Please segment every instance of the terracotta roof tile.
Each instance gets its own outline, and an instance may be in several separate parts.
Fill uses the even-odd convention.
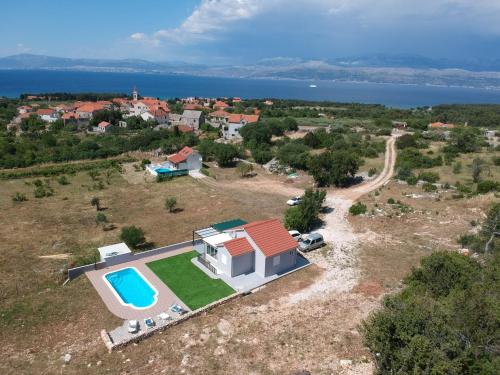
[[[172,155],[168,157],[168,160],[176,164],[180,163],[184,161],[193,153],[193,149],[190,149],[192,148],[186,146],[176,154]]]
[[[247,224],[242,227],[249,236],[255,243],[266,257],[272,256],[297,248],[297,243],[288,232],[278,219],[270,219],[272,220],[259,221]]]
[[[225,242],[224,243],[225,248],[227,249],[231,256],[235,257],[241,255],[252,252],[254,251],[253,247],[247,239],[243,237],[244,238],[238,238]]]

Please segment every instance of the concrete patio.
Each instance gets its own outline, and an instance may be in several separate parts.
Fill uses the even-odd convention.
[[[193,258],[192,262],[206,274],[210,277],[215,279],[219,278],[232,287],[235,291],[245,293],[268,283],[272,281],[310,265],[310,262],[298,252],[297,257],[297,262],[294,267],[287,270],[281,273],[275,274],[267,277],[263,277],[254,272],[240,275],[235,277],[231,277],[223,273],[216,275],[199,262],[197,258]]]

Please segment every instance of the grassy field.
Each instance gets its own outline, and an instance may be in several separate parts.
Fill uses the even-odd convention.
[[[236,292],[223,281],[219,279],[212,279],[192,264],[191,259],[197,256],[196,251],[182,254],[146,264],[190,309],[194,310],[209,304]]]

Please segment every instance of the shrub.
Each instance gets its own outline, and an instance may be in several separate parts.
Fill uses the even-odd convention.
[[[147,165],[151,164],[151,161],[148,159],[142,159],[141,162],[141,169],[144,170],[145,170],[146,166]]]
[[[423,184],[422,189],[426,192],[432,192],[437,190],[437,188],[434,184],[426,182],[427,183]]]
[[[395,200],[393,198],[389,198],[387,202],[389,204],[395,204]]]
[[[105,214],[101,212],[98,212],[96,215],[96,224],[99,225],[106,223],[108,222],[107,218]]]
[[[156,177],[156,182],[160,183],[162,182],[169,181],[173,179],[173,176],[162,174],[158,174]]]
[[[368,172],[368,176],[371,177],[375,175],[376,173],[377,175],[377,168],[370,168]]]
[[[268,163],[273,158],[273,154],[270,148],[260,147],[258,148],[252,149],[252,156],[255,162],[262,165]]]
[[[167,197],[165,201],[165,207],[170,213],[174,212],[177,204],[177,199],[174,197]]]
[[[418,177],[419,180],[422,180],[429,183],[435,183],[439,181],[439,174],[434,172],[421,172]]]
[[[254,168],[252,164],[243,162],[240,162],[237,167],[237,169],[241,177],[246,177],[251,173],[253,172]]]
[[[100,199],[97,197],[93,197],[90,202],[91,205],[96,208],[96,211],[99,211],[100,209]]]
[[[492,191],[496,191],[500,190],[500,183],[499,183],[495,181],[487,180],[482,180],[484,181],[480,181],[477,185],[477,192],[480,194],[484,194],[488,193]]]
[[[27,198],[25,194],[18,192],[17,192],[12,196],[12,200],[15,202],[20,202],[27,201]]]
[[[68,185],[69,183],[69,181],[65,175],[62,175],[57,178],[57,182],[61,185]]]
[[[358,202],[350,207],[349,210],[350,214],[354,216],[365,214],[367,210],[367,206],[360,202]]]
[[[318,215],[326,196],[326,191],[307,189],[303,197],[302,202],[299,206],[289,208],[285,213],[285,220],[284,218],[285,225],[289,230],[294,229],[303,232],[309,231],[318,219]]]
[[[137,248],[139,245],[144,243],[145,242],[145,238],[144,233],[142,229],[134,226],[128,226],[122,228],[120,236],[120,239],[124,242],[129,246],[133,248]]]

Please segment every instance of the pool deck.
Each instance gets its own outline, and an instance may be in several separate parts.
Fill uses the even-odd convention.
[[[167,254],[161,254],[116,265],[97,270],[86,272],[88,278],[109,310],[115,315],[123,319],[134,319],[141,320],[145,318],[152,317],[155,321],[161,312],[166,312],[170,315],[174,315],[169,311],[170,306],[175,303],[181,305],[186,311],[191,311],[150,269],[146,264],[153,261],[163,259],[194,250],[192,246],[187,247],[172,251]],[[122,305],[103,278],[105,274],[128,267],[136,267],[158,291],[158,301],[152,307],[144,309],[136,309],[130,306]]]

